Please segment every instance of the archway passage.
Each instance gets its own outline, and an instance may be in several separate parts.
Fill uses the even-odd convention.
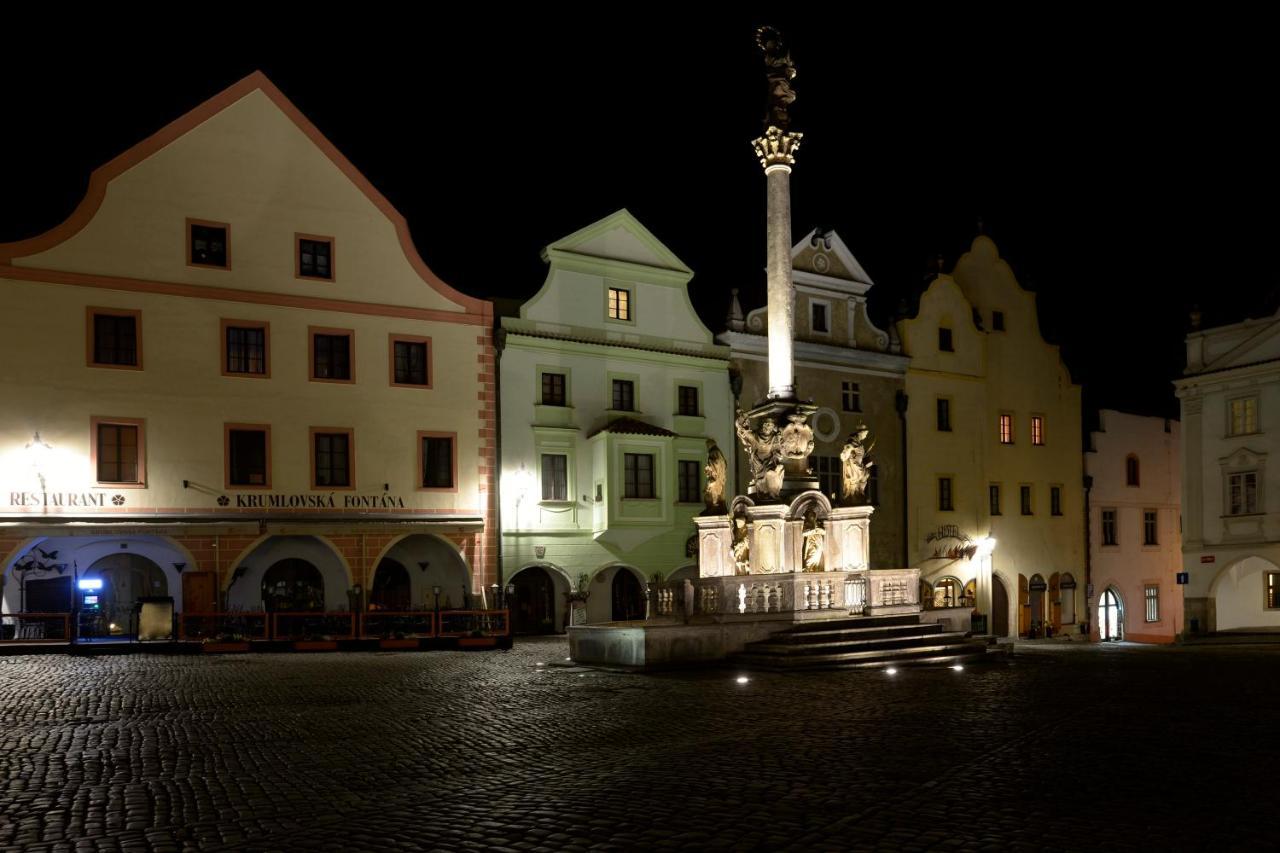
[[[620,567],[615,573],[612,585],[612,621],[630,621],[644,618],[646,609],[645,592],[639,580],[631,571]]]
[[[267,610],[274,612],[309,612],[325,610],[325,594],[323,578],[319,569],[308,561],[296,558],[287,558],[274,563],[264,574],[262,582],[262,600]]]
[[[1099,605],[1099,625],[1100,639],[1104,641],[1117,641],[1122,639],[1123,629],[1123,609],[1119,598],[1114,589],[1108,588],[1102,595]]]
[[[1009,634],[1009,602],[1008,591],[999,576],[993,575],[992,596],[991,630],[994,636],[1006,638]]]
[[[138,554],[120,553],[98,559],[82,576],[78,584],[79,636],[83,638],[123,637],[136,631],[135,618],[139,598],[169,596],[168,582],[162,569],[154,562]]]
[[[555,593],[553,580],[547,570],[540,566],[533,566],[518,572],[510,581],[514,588],[514,599],[511,605],[513,629],[518,634],[545,634],[555,632]]]
[[[384,558],[380,562],[375,572],[369,596],[369,609],[397,612],[411,611],[411,585],[409,573],[403,565],[394,559]]]

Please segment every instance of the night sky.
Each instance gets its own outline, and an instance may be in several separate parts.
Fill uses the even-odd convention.
[[[1221,33],[1213,21],[936,17],[931,13],[893,19],[870,12],[840,20],[813,6],[790,14],[689,21],[619,12],[442,22],[385,20],[344,22],[318,14],[314,41],[301,29],[257,34],[249,43],[218,33],[207,42],[106,40],[0,59],[7,87],[5,131],[0,138],[0,241],[28,237],[59,223],[82,196],[91,170],[256,68],[263,70],[407,217],[421,255],[448,283],[477,296],[527,298],[543,281],[540,247],[624,206],[694,269],[693,301],[712,330],[721,331],[730,287],[741,287],[747,309],[764,303],[764,178],[748,143],[760,131],[764,86],[753,26],[773,22],[787,34],[798,71],[793,128],[806,134],[792,182],[795,237],[814,226],[835,227],[877,283],[871,309],[881,321],[923,287],[939,253],[949,269],[983,223],[1025,286],[1037,292],[1042,328],[1086,390],[1086,405],[1176,416],[1170,381],[1181,372],[1188,307],[1198,302],[1209,325],[1275,310],[1271,215],[1258,212],[1275,182],[1275,166],[1263,153],[1273,95],[1263,87],[1272,76],[1246,25]]]

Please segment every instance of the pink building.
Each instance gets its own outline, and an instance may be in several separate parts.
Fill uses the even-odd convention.
[[[1100,429],[1091,433],[1091,450],[1085,454],[1085,473],[1092,481],[1088,502],[1088,533],[1091,564],[1089,598],[1092,637],[1096,640],[1172,643],[1183,628],[1182,590],[1176,583],[1181,566],[1180,498],[1180,426],[1177,421],[1104,410],[1100,412]]]

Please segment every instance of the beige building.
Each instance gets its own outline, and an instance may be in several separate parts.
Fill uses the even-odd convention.
[[[939,608],[958,608],[959,623],[970,610],[987,619],[988,630],[997,635],[1061,632],[1077,635],[1086,621],[1083,486],[1080,387],[1073,383],[1056,347],[1045,343],[1040,334],[1034,294],[1022,289],[992,240],[980,235],[949,275],[939,275],[921,297],[917,315],[900,323],[904,351],[912,360],[907,375],[907,477],[909,565],[921,567],[925,598]]]
[[[874,441],[872,479],[868,491],[869,501],[876,509],[871,522],[870,567],[884,569],[904,566],[903,424],[897,408],[908,360],[891,346],[890,335],[872,324],[865,302],[874,284],[836,232],[813,230],[792,248],[792,267],[796,293],[794,367],[797,394],[819,406],[811,421],[816,445],[810,464],[825,494],[838,496],[840,488],[840,448],[858,425],[866,424]],[[717,340],[731,347],[732,366],[742,384],[737,393],[738,406],[746,411],[764,399],[768,390],[767,309],[762,307],[743,315],[735,293],[726,331]],[[745,482],[746,460],[741,445],[736,442],[737,483]]]
[[[440,586],[441,605],[457,605],[495,580],[494,467],[496,437],[491,305],[455,291],[435,276],[418,255],[402,216],[265,77],[255,72],[93,172],[86,197],[68,220],[42,236],[0,246],[0,511],[6,523],[0,541],[4,612],[78,609],[85,636],[128,633],[128,617],[139,596],[172,596],[179,611],[348,610],[368,604],[389,609],[430,607]]]

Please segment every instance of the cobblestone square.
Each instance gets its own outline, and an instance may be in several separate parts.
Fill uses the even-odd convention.
[[[1280,741],[1274,736],[1280,697],[1276,650],[1263,647],[1196,648],[1102,647],[1028,649],[1005,663],[969,668],[782,675],[715,670],[647,676],[588,671],[566,663],[563,639],[523,641],[510,653],[463,652],[195,657],[56,655],[0,658],[0,846],[5,850],[577,850],[600,849],[1139,850],[1274,849],[1280,838],[1273,812]]]

